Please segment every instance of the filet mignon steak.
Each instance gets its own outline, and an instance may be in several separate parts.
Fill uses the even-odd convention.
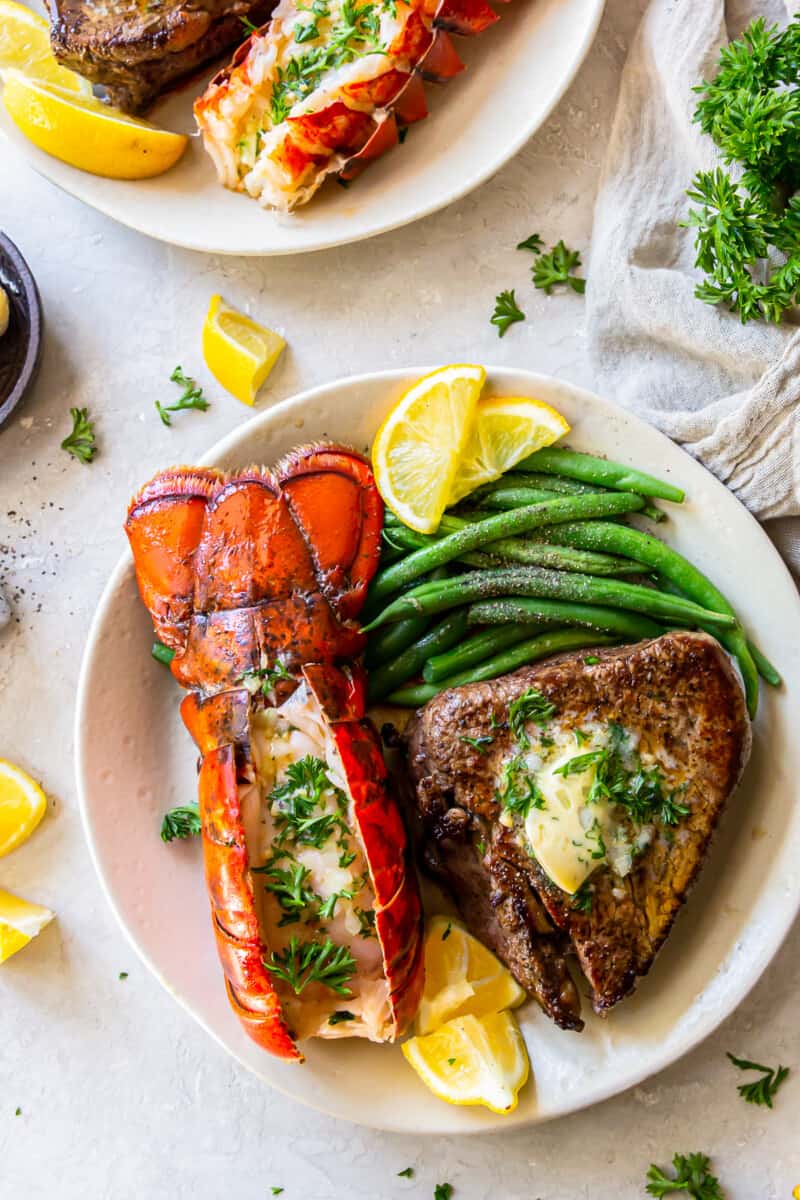
[[[580,1029],[580,1001],[566,967],[566,955],[573,952],[591,988],[593,1008],[601,1015],[626,996],[649,969],[705,859],[720,813],[739,780],[751,750],[751,731],[740,680],[728,656],[714,639],[701,633],[676,632],[632,646],[573,653],[495,680],[444,691],[419,712],[409,734],[409,764],[426,841],[425,858],[445,881],[472,930],[496,951],[525,989],[561,1027]]]
[[[51,11],[51,43],[56,58],[64,65],[105,88],[113,105],[134,114],[142,111],[169,86],[247,38],[243,17],[259,26],[268,18],[275,0],[122,0],[48,0]]]

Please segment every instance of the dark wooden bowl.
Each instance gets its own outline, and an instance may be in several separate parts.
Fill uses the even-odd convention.
[[[41,353],[43,326],[42,306],[35,280],[19,250],[5,234],[0,233],[0,284],[8,294],[10,313],[9,325],[5,334],[0,337],[0,427],[6,421],[21,400],[36,374]]]

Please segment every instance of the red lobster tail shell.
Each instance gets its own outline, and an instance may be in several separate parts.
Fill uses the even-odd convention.
[[[363,649],[364,638],[354,623],[379,560],[383,507],[369,467],[362,457],[342,447],[324,446],[298,449],[271,472],[256,469],[228,478],[213,470],[176,468],[161,473],[132,500],[126,525],[141,593],[160,637],[175,649],[172,672],[188,691],[180,713],[201,752],[199,794],[204,862],[214,933],[231,1006],[250,1037],[266,1050],[288,1060],[302,1060],[268,971],[255,904],[238,788],[254,778],[249,742],[251,698],[241,679],[246,672],[278,658],[291,673],[302,674],[330,726],[352,797],[355,824],[364,850],[375,898],[375,924],[389,989],[393,1037],[403,1030],[416,1009],[422,985],[421,908],[405,830],[389,788],[377,733],[365,719],[365,678],[360,668],[345,665]],[[281,683],[278,702],[294,689],[292,683]]]

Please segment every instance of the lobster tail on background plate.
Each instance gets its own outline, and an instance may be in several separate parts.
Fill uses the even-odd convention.
[[[253,470],[230,477],[209,469],[177,468],[158,474],[131,502],[126,525],[141,593],[160,639],[174,650],[172,674],[189,691],[181,706],[182,717],[200,750],[199,797],[205,870],[217,946],[231,1005],[250,1036],[265,1049],[286,1059],[303,1059],[296,1042],[308,1037],[362,1036],[377,1041],[395,1040],[414,1015],[422,987],[421,905],[403,823],[390,791],[377,733],[365,717],[365,678],[356,660],[365,642],[356,620],[378,562],[383,510],[368,464],[351,450],[324,446],[298,451],[272,472]]]
[[[424,82],[444,82],[465,69],[450,34],[476,35],[499,19],[486,0],[316,0],[302,5],[296,0],[280,0],[269,23],[254,33],[237,51],[229,67],[216,75],[195,105],[195,117],[223,185],[252,195],[263,205],[285,211],[306,203],[331,173],[346,181],[355,177],[367,163],[398,143],[400,130],[427,116]]]

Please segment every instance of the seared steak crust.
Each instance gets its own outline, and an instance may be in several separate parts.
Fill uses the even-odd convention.
[[[92,81],[104,85],[113,104],[134,114],[146,108],[164,89],[246,38],[242,16],[259,25],[266,20],[275,4],[269,0],[153,0],[48,0],[51,10],[51,45],[59,61]]]
[[[727,655],[712,637],[695,633],[671,633],[639,645],[566,655],[491,682],[469,685],[440,694],[418,714],[410,736],[409,763],[432,860],[439,867],[469,925],[495,949],[520,982],[561,1025],[578,1028],[577,997],[569,985],[557,935],[567,938],[590,985],[595,1011],[605,1012],[634,989],[636,978],[647,973],[700,869],[724,804],[738,783],[750,752],[751,732],[740,681]],[[637,740],[639,752],[655,759],[670,788],[682,788],[679,801],[691,811],[674,827],[661,830],[623,879],[604,864],[591,876],[592,910],[581,912],[499,820],[502,810],[495,796],[501,765],[518,749],[508,725],[509,705],[531,687],[541,692],[557,709],[550,726],[569,731],[586,722],[619,723]],[[479,750],[462,737],[494,739]]]

